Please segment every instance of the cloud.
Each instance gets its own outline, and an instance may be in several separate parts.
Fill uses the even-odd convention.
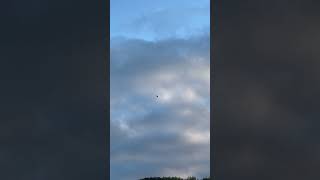
[[[209,36],[205,34],[187,39],[172,38],[153,42],[135,39],[113,39],[111,46],[111,122],[112,126],[111,135],[111,155],[112,179],[131,179],[149,176],[170,176],[174,175],[189,176],[193,175],[201,177],[209,175],[210,140],[208,136],[210,132],[209,125],[210,114],[209,99],[210,63],[209,56]]]

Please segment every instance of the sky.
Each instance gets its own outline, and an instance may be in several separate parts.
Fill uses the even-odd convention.
[[[83,180],[94,179],[108,179],[109,175],[107,170],[108,154],[107,125],[108,121],[106,96],[109,91],[106,81],[106,40],[100,37],[107,35],[105,14],[107,10],[100,1],[74,0],[11,0],[0,2],[1,25],[0,32],[0,71],[1,77],[0,102],[0,179],[46,180],[69,179]],[[319,74],[320,2],[312,0],[248,0],[244,1],[230,0],[220,2],[217,32],[215,39],[217,49],[213,55],[215,60],[213,103],[215,108],[212,119],[215,125],[215,179],[232,180],[264,180],[277,179],[286,180],[319,179],[320,155],[319,136],[320,78]],[[176,132],[151,134],[159,127],[164,127],[166,123],[156,124],[159,116],[167,120],[173,112],[175,118],[187,123],[166,124],[172,129],[181,124],[188,128],[192,127],[194,132],[201,128],[206,114],[201,112],[196,124],[187,118],[182,120],[174,107],[190,102],[182,93],[174,97],[175,103],[169,106],[168,95],[157,104],[150,99],[157,93],[144,86],[148,81],[142,78],[158,77],[161,81],[163,87],[172,87],[170,80],[174,77],[179,80],[184,65],[177,68],[162,66],[162,70],[166,70],[167,76],[157,76],[147,71],[162,63],[158,61],[158,65],[146,64],[140,68],[122,68],[124,72],[141,73],[139,77],[123,74],[112,80],[134,78],[129,84],[119,83],[119,87],[111,92],[122,94],[124,88],[131,88],[133,92],[139,95],[119,100],[118,107],[128,106],[128,113],[135,113],[135,120],[144,121],[143,126],[135,121],[125,121],[126,116],[112,124],[113,137],[118,136],[117,144],[112,144],[112,154],[118,153],[111,161],[115,167],[111,173],[115,180],[124,179],[120,175],[135,174],[140,177],[141,168],[144,168],[143,175],[157,175],[169,169],[162,169],[157,167],[169,167],[172,174],[184,174],[186,170],[195,171],[208,168],[198,155],[209,156],[198,146],[206,146],[199,137],[191,139],[196,146],[183,139],[184,135]],[[181,25],[170,22],[170,26],[149,23],[143,30],[150,33],[140,33],[140,39],[130,39],[131,43],[127,43],[128,37],[117,38],[114,44],[134,51],[113,56],[124,56],[125,61],[118,61],[117,67],[125,67],[126,57],[137,57],[143,53],[133,54],[143,46],[143,52],[153,53],[157,48],[162,50],[160,55],[174,59],[182,58],[185,52],[192,57],[206,57],[200,35],[189,39],[181,29],[178,33],[169,33],[172,26],[181,27]],[[119,21],[112,21],[124,24],[117,32],[129,30],[132,37],[141,27],[131,27]],[[194,83],[192,87],[202,86],[202,82],[191,78],[183,78],[189,81],[173,81],[184,85]],[[190,77],[194,69],[200,69],[201,63],[195,63],[192,69],[187,69],[182,76]],[[189,7],[189,3],[203,3],[198,0],[179,3],[179,8]],[[187,105],[197,113],[205,110],[193,103]],[[129,7],[139,6],[138,4],[158,6],[155,1],[142,3],[132,3]],[[179,53],[168,48],[169,43],[179,47]],[[185,153],[171,154],[162,149],[178,150]],[[192,161],[194,166],[182,166],[186,160]],[[125,8],[123,1],[117,1],[119,8]],[[192,78],[204,79],[200,72]],[[187,30],[206,32],[206,28]],[[133,58],[141,60],[153,54]],[[191,113],[184,108],[180,115]],[[168,90],[162,87],[161,93],[167,94]],[[177,41],[172,34],[183,37]],[[118,11],[119,16],[130,10]],[[130,106],[126,101],[134,102],[136,106]],[[121,49],[113,48],[113,52],[120,52]],[[153,39],[162,39],[161,44]],[[148,135],[137,136],[137,132]],[[139,146],[144,142],[150,146]],[[161,150],[158,142],[163,142]],[[206,104],[201,100],[198,104]],[[168,163],[167,159],[175,160]],[[122,41],[126,46],[120,46]],[[151,118],[136,118],[144,116]],[[180,75],[173,75],[175,71]],[[191,19],[181,18],[185,21]],[[132,94],[122,95],[128,97]]]
[[[179,176],[184,177],[191,176],[204,177],[209,176],[210,168],[210,99],[209,83],[210,79],[210,45],[209,41],[210,19],[209,0],[177,0],[173,1],[165,0],[158,1],[140,0],[131,1],[119,0],[111,0],[110,35],[111,60],[110,93],[111,132],[110,173],[111,180],[130,180],[153,176]]]

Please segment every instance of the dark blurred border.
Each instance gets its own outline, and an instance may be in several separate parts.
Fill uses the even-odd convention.
[[[210,55],[213,66],[211,73],[211,109],[211,149],[215,150],[211,153],[211,164],[214,170],[213,175],[219,180],[279,180],[320,179],[320,154],[319,142],[320,116],[320,80],[319,76],[320,62],[319,44],[320,30],[320,1],[304,0],[246,0],[242,1],[232,0],[227,1],[219,0],[214,3],[214,21],[215,32],[211,30],[213,50]],[[212,163],[212,154],[215,155]]]
[[[216,10],[217,5],[217,1],[215,0],[210,0],[210,176],[213,180],[215,172],[214,169],[216,165],[215,156],[215,148],[214,144],[216,140],[214,135],[215,129],[214,121],[213,116],[214,108],[213,104],[214,100],[213,92],[214,90],[213,86],[214,76],[214,67],[215,69],[214,63],[215,55],[214,53],[216,48],[216,44],[215,42],[217,30],[216,24],[217,18],[216,20],[217,14],[217,8]]]
[[[109,0],[88,1],[82,0],[5,0],[0,2],[0,93],[0,179],[22,180],[68,180],[109,179],[109,56]]]

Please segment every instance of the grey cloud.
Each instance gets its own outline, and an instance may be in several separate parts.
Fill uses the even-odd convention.
[[[124,89],[126,89],[125,86],[133,86],[136,81],[137,77],[145,76],[149,76],[155,73],[155,72],[168,71],[180,73],[184,73],[186,70],[190,69],[189,65],[192,60],[190,57],[200,57],[205,59],[205,63],[208,64],[209,58],[209,45],[208,36],[205,35],[200,38],[193,38],[189,40],[177,39],[166,40],[155,43],[156,42],[149,42],[141,40],[127,40],[123,41],[119,44],[112,46],[111,51],[111,84],[115,84],[117,82],[123,82],[111,87],[111,94],[116,93]],[[117,87],[117,90],[113,89]],[[188,81],[187,77],[185,80]]]
[[[194,167],[208,164],[209,148],[208,144],[199,145],[195,145],[189,144],[184,142],[183,137],[180,137],[179,132],[175,133],[169,133],[164,130],[161,132],[150,132],[136,138],[130,139],[131,138],[125,139],[117,143],[121,143],[111,156],[111,160],[112,164],[122,164],[123,168],[121,168],[114,172],[120,174],[125,172],[125,168],[131,164],[131,163],[143,166],[134,173],[140,173],[140,176],[144,176],[148,175],[153,176],[159,176],[168,175],[163,172],[166,168],[185,170],[183,171],[188,171],[188,169]],[[199,172],[195,171],[195,175],[200,175],[197,173],[207,173],[208,166]],[[146,171],[145,166],[154,166],[154,169],[150,171]],[[192,171],[188,172],[191,173]]]
[[[209,35],[193,36],[189,39],[170,39],[153,42],[129,39],[123,39],[118,41],[114,39],[111,50],[111,114],[112,125],[111,146],[111,165],[113,169],[113,178],[128,179],[148,176],[163,176],[176,174],[182,176],[193,175],[201,177],[209,175],[209,162],[210,152],[208,135],[209,131],[209,64]],[[126,172],[132,176],[122,174]],[[159,98],[154,97],[159,94]],[[137,168],[130,167],[137,166]]]

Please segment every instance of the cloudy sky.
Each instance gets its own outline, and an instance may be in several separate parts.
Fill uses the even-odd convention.
[[[173,1],[165,0],[152,1],[144,0],[127,1],[123,0],[111,0],[111,43],[111,82],[110,86],[111,106],[111,180],[129,180],[141,178],[148,176],[194,176],[203,177],[209,175],[210,154],[209,123],[210,116],[209,93],[210,69],[209,50],[210,46],[209,39],[210,19],[209,0],[177,0]]]

